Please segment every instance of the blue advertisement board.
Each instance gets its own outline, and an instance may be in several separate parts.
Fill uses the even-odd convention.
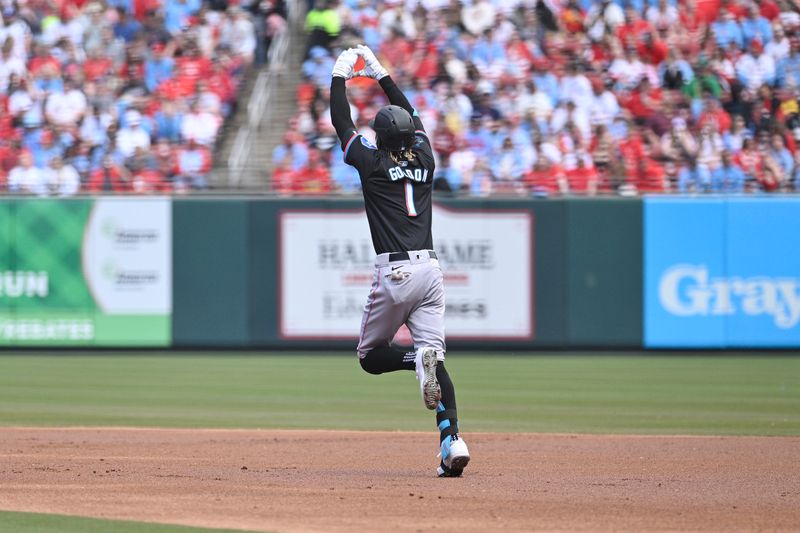
[[[645,198],[644,215],[644,341],[646,347],[657,348],[704,347],[709,348],[738,347],[800,347],[800,198],[657,198]]]

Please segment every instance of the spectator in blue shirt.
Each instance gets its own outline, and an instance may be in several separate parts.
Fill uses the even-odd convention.
[[[537,88],[549,96],[554,107],[557,106],[560,100],[560,92],[558,79],[549,68],[547,60],[542,58],[533,60],[534,69],[533,80]]]
[[[489,30],[486,36],[482,36],[477,39],[470,55],[470,60],[479,68],[484,68],[498,61],[506,60],[506,54],[505,50],[501,44],[493,39],[491,30]]]
[[[303,143],[296,140],[295,133],[291,131],[287,131],[284,136],[284,142],[275,147],[273,151],[273,163],[276,167],[285,159],[287,155],[291,155],[291,170],[295,172],[307,164],[309,155],[307,146]]]
[[[483,116],[478,113],[473,113],[470,122],[468,130],[464,134],[464,140],[469,148],[474,152],[479,159],[484,158],[488,158],[491,148],[491,136],[484,124]]]
[[[721,157],[722,164],[712,173],[711,180],[711,184],[713,192],[720,193],[744,193],[745,175],[741,168],[734,163],[729,150],[723,150]]]
[[[189,17],[197,12],[201,6],[200,0],[166,0],[164,4],[165,24],[167,31],[174,35],[182,31],[184,27],[189,25]]]
[[[742,49],[745,42],[742,33],[742,31],[733,14],[726,8],[721,8],[719,19],[711,24],[711,28],[715,36],[716,40],[718,46],[727,49],[731,42],[735,43],[738,48]]]
[[[161,43],[155,43],[152,47],[152,55],[145,61],[145,84],[147,88],[151,93],[155,91],[158,86],[165,81],[172,79],[174,68],[174,59],[165,54],[165,46]]]
[[[331,163],[330,166],[331,180],[336,186],[339,192],[346,193],[355,193],[359,191],[361,186],[359,175],[357,169],[343,162],[343,152],[339,142],[336,142],[330,152]]]
[[[793,183],[795,191],[800,191],[800,150],[798,150],[795,155],[795,167],[793,177]]]
[[[46,168],[54,157],[60,157],[64,154],[64,149],[61,144],[56,142],[52,130],[42,130],[37,142],[31,143],[28,147],[31,151],[34,162],[34,166],[41,168]]]
[[[179,142],[181,139],[181,132],[183,121],[183,114],[177,111],[174,103],[168,100],[163,100],[161,107],[155,114],[154,118],[155,124],[155,129],[158,137],[165,138],[171,142]]]
[[[790,51],[789,55],[779,62],[777,66],[777,82],[780,87],[800,87],[800,42],[794,39],[790,39]]]
[[[511,138],[507,137],[503,140],[501,149],[493,154],[490,161],[490,169],[494,181],[507,182],[520,182],[525,169],[525,161],[522,153],[514,148]]]
[[[314,46],[309,52],[309,58],[302,65],[302,72],[304,76],[312,81],[317,87],[323,87],[330,84],[331,71],[334,65],[334,61],[327,50],[320,46]]]
[[[748,43],[755,39],[765,45],[772,40],[773,34],[771,26],[768,20],[760,15],[759,9],[756,4],[751,4],[748,10],[748,16],[741,21],[740,26],[744,42]]]
[[[703,192],[708,192],[711,188],[711,175],[707,167],[698,164],[697,159],[693,157],[689,159],[687,166],[681,169],[678,175],[678,189],[680,193]]]
[[[463,181],[463,175],[459,170],[451,166],[449,160],[449,155],[442,155],[440,163],[436,173],[437,177],[434,181],[434,188],[446,192],[457,192],[461,189]]]
[[[771,147],[769,154],[775,161],[778,165],[787,179],[791,176],[794,166],[794,159],[790,151],[786,148],[784,139],[782,135],[776,133],[772,136]]]
[[[125,9],[128,13],[132,13],[134,8],[133,0],[110,0],[108,3],[109,6],[118,9]]]
[[[124,7],[118,7],[117,10],[118,16],[118,20],[113,27],[114,37],[123,39],[126,43],[130,43],[135,40],[137,36],[142,29],[142,26],[135,18],[129,17],[128,13]]]

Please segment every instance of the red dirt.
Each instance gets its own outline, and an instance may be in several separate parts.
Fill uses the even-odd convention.
[[[0,428],[0,509],[76,515],[203,526],[278,531],[403,531],[658,530],[800,530],[800,437],[724,437],[465,434],[474,459],[460,479],[435,478],[436,434],[320,431]]]

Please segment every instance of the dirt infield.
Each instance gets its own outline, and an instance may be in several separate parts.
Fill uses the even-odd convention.
[[[800,530],[800,438],[467,434],[474,459],[461,479],[436,479],[436,434],[321,431],[0,428],[0,509],[272,531],[400,531],[661,530]]]

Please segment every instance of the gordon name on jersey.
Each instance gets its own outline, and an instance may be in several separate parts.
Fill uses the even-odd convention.
[[[402,168],[399,166],[389,167],[388,173],[391,180],[396,181],[402,179],[409,179],[415,182],[421,183],[427,181],[428,169],[415,168],[415,169]]]

